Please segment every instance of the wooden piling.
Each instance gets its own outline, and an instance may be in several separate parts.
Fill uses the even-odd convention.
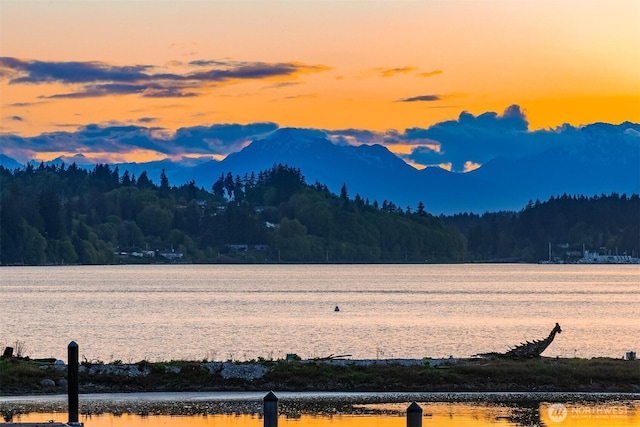
[[[423,412],[421,407],[414,401],[407,409],[407,427],[422,427],[422,416]]]
[[[78,416],[79,412],[79,352],[78,344],[73,340],[68,346],[68,364],[67,368],[68,388],[68,405],[69,425],[79,425],[79,420]]]
[[[264,397],[263,404],[264,427],[277,427],[278,423],[278,399],[274,393],[271,391]]]

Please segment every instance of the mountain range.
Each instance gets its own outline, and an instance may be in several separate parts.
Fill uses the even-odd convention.
[[[334,143],[324,130],[280,128],[262,138],[255,139],[240,151],[230,154],[223,160],[185,158],[175,161],[168,159],[143,163],[118,163],[111,166],[138,176],[144,170],[154,182],[158,182],[163,168],[172,185],[180,185],[193,180],[197,186],[210,190],[212,185],[222,174],[245,175],[271,168],[276,163],[299,168],[309,184],[320,182],[337,194],[345,183],[349,197],[359,196],[370,201],[389,201],[404,209],[409,206],[413,210],[421,200],[427,211],[433,214],[476,213],[522,210],[530,200],[543,200],[563,194],[589,196],[614,193],[631,195],[640,193],[640,125],[629,123],[614,125],[596,123],[576,130],[579,134],[578,143],[541,144],[542,148],[517,157],[495,157],[471,172],[450,172],[437,166],[419,170],[414,168],[384,146],[377,144],[359,146]],[[70,157],[60,157],[48,163],[75,163],[81,167],[92,169],[94,165],[81,155]],[[0,158],[0,164],[9,169],[24,167],[19,162],[3,154]]]

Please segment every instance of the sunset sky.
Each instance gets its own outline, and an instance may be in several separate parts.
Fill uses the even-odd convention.
[[[269,122],[279,125],[330,130],[358,129],[380,133],[432,126],[446,120],[458,120],[465,111],[476,117],[490,111],[501,115],[510,105],[518,105],[530,131],[570,124],[640,122],[640,3],[636,0],[521,0],[326,1],[322,0],[276,1],[224,1],[86,0],[66,1],[0,0],[0,133],[31,137],[47,132],[73,132],[92,124],[100,126],[135,125],[166,138],[180,128],[221,124]],[[162,158],[162,153],[132,149],[118,157],[133,160]],[[59,151],[40,149],[41,157],[54,157]],[[416,148],[396,143],[392,150],[400,152]]]

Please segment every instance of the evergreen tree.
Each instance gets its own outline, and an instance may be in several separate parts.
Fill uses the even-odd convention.
[[[483,260],[536,261],[547,258],[548,245],[551,241],[555,256],[571,262],[572,252],[580,254],[583,243],[588,249],[640,256],[640,196],[615,194],[590,197],[563,195],[540,201],[530,202],[519,212],[503,212],[435,217],[426,212],[421,201],[413,214],[408,207],[405,212],[392,201],[385,200],[380,210],[376,200],[371,205],[358,194],[350,201],[345,183],[337,196],[321,183],[307,184],[299,169],[280,164],[246,178],[229,179],[230,173],[224,174],[213,184],[211,193],[197,187],[194,181],[172,188],[164,170],[156,187],[144,171],[137,181],[125,171],[120,178],[118,169],[113,170],[107,165],[98,165],[90,172],[72,164],[68,167],[41,165],[35,168],[31,165],[12,171],[0,167],[0,264],[80,263],[97,264],[125,260],[129,262],[161,262],[156,258],[113,258],[113,251],[163,250],[172,246],[192,262],[274,262],[279,260],[307,262],[423,262],[426,258],[434,262],[479,261]],[[233,254],[226,245],[266,245],[260,250]],[[232,204],[223,198],[229,193]]]
[[[142,190],[151,189],[154,187],[153,182],[149,179],[146,171],[142,171],[140,175],[137,180],[137,187]]]
[[[343,184],[340,191],[340,198],[344,200],[348,200],[348,195],[346,183],[343,183]]]
[[[158,195],[163,198],[167,198],[170,194],[170,187],[169,180],[167,176],[164,167],[161,172],[160,179],[160,187],[158,191]]]

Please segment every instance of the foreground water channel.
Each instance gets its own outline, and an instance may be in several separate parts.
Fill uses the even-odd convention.
[[[412,401],[417,402],[423,412],[423,425],[444,427],[463,426],[555,426],[616,427],[640,425],[640,394],[504,393],[433,393],[429,394],[411,393],[295,393],[279,392],[279,411],[278,426],[339,427],[403,427],[407,425],[406,412]],[[262,427],[264,423],[262,416],[262,400],[264,392],[215,393],[145,393],[80,395],[81,409],[80,421],[87,427],[125,426],[136,427],[162,426],[223,427]],[[66,395],[0,397],[0,406],[5,422],[66,422]]]

